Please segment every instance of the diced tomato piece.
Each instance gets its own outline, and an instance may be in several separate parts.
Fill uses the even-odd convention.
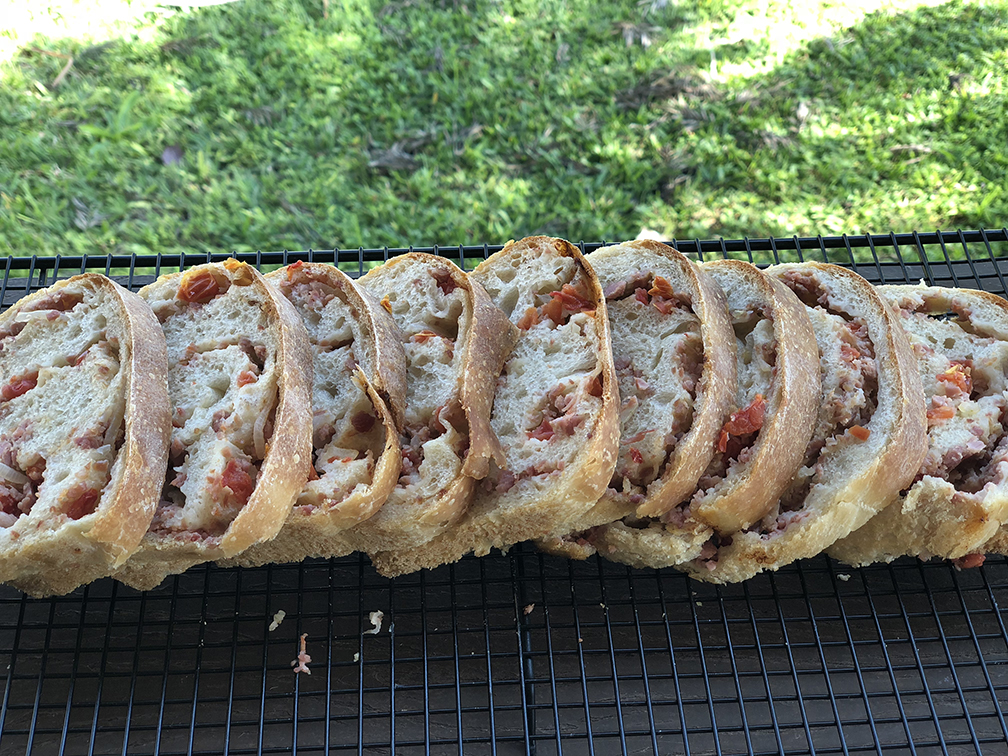
[[[517,322],[516,324],[519,329],[523,330],[527,330],[540,322],[539,311],[535,308],[529,307]]]
[[[633,462],[637,464],[642,464],[644,460],[643,456],[639,450],[632,446],[629,450],[629,455]]]
[[[968,364],[964,361],[953,361],[949,368],[935,377],[938,381],[945,384],[945,389],[946,395],[955,398],[961,393],[967,396],[972,392],[971,364]]]
[[[675,299],[675,293],[671,285],[668,280],[661,276],[655,276],[652,287],[647,293],[653,297],[658,296],[668,299]]]
[[[563,321],[563,311],[564,307],[563,302],[560,298],[551,298],[550,301],[543,305],[541,308],[542,317],[550,320],[556,325],[562,325]]]
[[[217,280],[209,271],[203,271],[190,275],[184,276],[177,295],[178,299],[191,303],[207,303],[221,292]]]
[[[294,276],[304,265],[304,260],[299,260],[287,266],[287,276],[288,280],[292,280]]]
[[[20,376],[16,376],[0,389],[0,396],[5,401],[9,401],[26,393],[37,386],[38,371],[33,371]]]
[[[257,382],[258,376],[251,371],[245,370],[240,372],[237,381],[238,388]]]
[[[861,442],[867,441],[870,436],[870,430],[858,425],[854,425],[849,430],[850,434],[856,439]]]
[[[762,394],[757,394],[753,401],[745,408],[732,414],[728,422],[723,426],[718,444],[718,450],[723,453],[727,451],[729,436],[742,436],[759,431],[763,425],[766,408],[766,401]]]
[[[437,338],[437,334],[428,329],[424,329],[413,335],[410,340],[416,343],[423,343],[432,338]]]
[[[231,491],[240,506],[245,506],[254,488],[253,480],[247,469],[233,459],[228,461],[221,477],[221,485]]]
[[[956,412],[955,406],[951,402],[947,403],[938,403],[934,401],[938,397],[932,397],[932,406],[927,409],[927,419],[930,424],[934,424],[938,421],[942,421],[951,419],[955,416]]]
[[[65,509],[67,516],[73,520],[77,520],[94,512],[100,496],[100,492],[96,489],[90,488],[77,493],[68,499]]]
[[[635,291],[635,297],[638,302],[645,305],[649,304],[649,299],[648,292],[643,288],[637,288]]]

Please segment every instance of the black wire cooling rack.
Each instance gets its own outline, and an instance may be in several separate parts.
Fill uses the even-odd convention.
[[[1008,754],[1008,631],[1008,561],[996,556],[980,568],[959,572],[947,564],[907,560],[855,570],[821,556],[726,588],[696,583],[672,570],[634,570],[597,560],[574,564],[519,545],[511,551],[393,580],[382,579],[361,556],[247,570],[198,567],[143,594],[104,579],[56,600],[34,600],[0,586],[0,673],[5,675],[0,718],[0,754],[327,754],[332,753],[613,754],[857,753],[922,754]],[[873,282],[917,282],[973,287],[1006,294],[1008,231],[1004,230],[676,243],[693,257],[734,256],[760,261],[822,259],[850,266]],[[6,258],[0,300],[6,306],[26,293],[81,270],[100,270],[135,288],[161,273],[207,260],[206,256]],[[300,259],[335,262],[354,273],[404,250],[269,252],[241,257],[267,268]],[[426,249],[471,266],[497,246]],[[312,675],[293,675],[299,634],[307,633]],[[381,633],[364,636],[374,610],[385,613]],[[268,627],[278,609],[287,615],[273,632]]]

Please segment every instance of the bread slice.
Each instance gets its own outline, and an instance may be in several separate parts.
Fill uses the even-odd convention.
[[[736,396],[735,343],[723,292],[708,274],[671,247],[652,241],[634,241],[598,250],[587,257],[602,284],[606,300],[621,406],[621,440],[615,473],[602,498],[582,520],[588,528],[613,523],[613,535],[641,533],[636,526],[659,519],[688,499],[714,455],[716,442]],[[709,525],[676,512],[675,525],[662,529],[666,555],[679,554],[679,561],[694,557],[710,536]],[[538,542],[540,550],[581,559],[592,553],[595,537],[605,539],[604,528]],[[626,516],[633,526],[619,522]]]
[[[206,561],[235,556],[254,544],[276,536],[306,482],[311,465],[311,410],[312,360],[307,334],[296,309],[252,267],[232,259],[161,277],[139,292],[155,312],[166,337],[168,360],[168,389],[174,410],[169,468],[158,509],[140,548],[113,577],[142,591],[157,586],[165,577]]]
[[[140,298],[100,274],[84,274],[59,282],[19,301],[0,316],[0,580],[36,596],[66,593],[117,568],[136,550],[154,515],[166,467],[170,424],[164,337],[151,310]]]
[[[854,533],[832,545],[830,555],[853,566],[891,560],[904,555],[958,559],[982,552],[1008,517],[1008,301],[986,292],[919,286],[880,286],[879,293],[896,310],[913,349],[926,398],[929,448],[916,480],[902,500],[885,509]]]
[[[367,551],[415,546],[430,541],[458,519],[471,500],[474,483],[487,473],[490,458],[503,459],[501,447],[489,424],[494,383],[518,333],[478,284],[449,260],[426,254],[412,253],[391,260],[365,275],[359,282],[391,315],[402,333],[407,375],[404,430],[402,440],[402,468],[396,485],[379,511],[346,535],[355,548]]]
[[[356,547],[348,530],[377,513],[398,481],[401,467],[400,433],[405,412],[406,374],[402,335],[389,314],[373,298],[333,265],[297,262],[266,276],[296,308],[308,331],[314,356],[313,415],[314,471],[277,537],[254,545],[226,563],[245,566],[300,561],[307,557],[334,557],[350,553]]]
[[[867,281],[849,270],[819,262],[773,266],[767,272],[787,284],[806,306],[818,343],[821,361],[822,399],[817,422],[804,462],[776,508],[752,528],[721,537],[712,552],[679,567],[698,579],[721,583],[741,581],[767,569],[776,569],[798,559],[814,556],[858,528],[895,499],[916,475],[927,449],[923,391],[911,348],[896,316]]]
[[[770,512],[802,463],[815,424],[820,397],[819,353],[812,326],[801,302],[782,282],[765,275],[748,263],[724,260],[700,266],[725,293],[733,330],[731,337],[736,347],[737,390],[729,414],[709,447],[713,456],[690,500],[661,519],[631,519],[599,529],[590,537],[605,557],[636,566],[666,567],[712,554],[722,535],[746,529]]]
[[[618,445],[618,398],[604,297],[598,279],[579,251],[566,241],[545,237],[532,237],[509,243],[470,274],[522,332],[498,380],[491,424],[504,449],[505,460],[494,464],[476,492],[473,502],[456,526],[419,548],[386,550],[370,554],[376,567],[383,575],[395,575],[458,560],[469,551],[483,556],[493,547],[504,549],[518,542],[577,530],[583,517],[602,495],[615,467]]]

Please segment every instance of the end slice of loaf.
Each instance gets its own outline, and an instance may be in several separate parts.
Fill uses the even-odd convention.
[[[857,531],[834,544],[829,551],[832,557],[853,565],[892,560],[902,555],[959,559],[982,553],[1008,518],[1008,354],[1008,301],[985,292],[920,286],[880,286],[879,293],[895,310],[913,348],[926,399],[929,448],[916,480],[902,500],[883,510]]]
[[[808,263],[774,266],[766,271],[791,287],[806,306],[820,350],[822,397],[816,425],[804,462],[776,508],[753,527],[722,537],[713,553],[679,566],[697,579],[720,583],[741,581],[766,569],[775,570],[798,559],[814,556],[858,528],[895,499],[901,490],[911,483],[925,455],[927,446],[923,392],[911,348],[896,316],[867,281],[851,271],[828,264]]]
[[[582,520],[589,528],[614,523],[612,530],[622,532],[624,516],[637,526],[670,512],[689,497],[713,457],[718,436],[736,395],[735,343],[723,292],[708,274],[671,247],[653,241],[634,241],[596,250],[588,258],[604,290],[620,399],[620,446],[615,473],[602,498]],[[677,518],[677,525],[663,530],[667,550],[678,552],[681,561],[695,556],[711,534],[708,525],[686,516]],[[605,540],[604,527],[537,543],[542,550],[576,558],[588,556],[597,537]]]
[[[400,332],[387,311],[333,265],[298,262],[266,276],[297,309],[307,329],[314,357],[314,381],[312,394],[313,472],[279,534],[273,539],[252,546],[227,563],[244,566],[299,561],[307,557],[333,557],[351,553],[355,544],[347,531],[371,517],[381,508],[399,479],[401,464],[400,432],[405,412],[406,392],[405,356]]]
[[[154,515],[167,462],[170,416],[166,379],[165,342],[156,318],[142,299],[99,274],[84,274],[61,282],[22,299],[0,316],[0,580],[37,596],[66,593],[119,567],[136,550]]]
[[[812,435],[820,398],[819,354],[814,333],[803,304],[783,283],[765,275],[748,263],[724,260],[700,266],[726,294],[736,348],[737,393],[729,415],[710,446],[713,456],[692,497],[681,508],[660,519],[630,519],[597,530],[590,539],[605,557],[636,566],[666,567],[712,555],[724,536],[749,527],[770,512],[804,460],[804,451]],[[707,526],[706,532],[697,526],[698,522]]]
[[[166,577],[205,561],[234,557],[253,545],[276,536],[307,480],[311,464],[311,411],[312,359],[306,331],[295,307],[251,266],[232,260],[195,267],[183,273],[164,276],[140,291],[159,319],[167,342],[169,392],[173,409],[169,468],[158,509],[139,549],[113,577],[139,590],[154,588]]]
[[[472,504],[456,526],[424,546],[372,552],[372,559],[381,574],[394,575],[457,560],[470,551],[483,556],[493,547],[506,548],[517,542],[567,533],[582,528],[583,517],[600,498],[613,473],[618,449],[618,396],[604,296],[596,275],[580,252],[566,241],[545,237],[533,237],[507,244],[471,274],[522,333],[498,379],[491,424],[504,449],[504,460],[495,463],[478,488]]]
[[[409,548],[430,541],[459,519],[469,504],[475,482],[486,474],[491,459],[503,460],[500,444],[489,424],[494,385],[501,368],[517,337],[516,330],[477,283],[450,261],[432,255],[413,253],[392,259],[364,276],[358,283],[388,311],[401,332],[406,363],[406,395],[402,445],[402,467],[396,485],[379,511],[345,535],[354,548],[370,552],[394,548]]]

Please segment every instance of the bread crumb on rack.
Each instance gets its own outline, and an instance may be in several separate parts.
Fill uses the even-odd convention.
[[[296,659],[291,661],[291,665],[295,674],[303,672],[310,676],[311,672],[307,665],[311,661],[311,657],[306,653],[306,643],[307,633],[303,633],[300,637],[300,650]]]
[[[275,631],[280,625],[283,621],[286,615],[286,612],[280,608],[273,616],[272,621],[268,628],[269,632]]]
[[[369,617],[370,621],[373,626],[371,630],[364,631],[363,634],[377,635],[381,630],[384,613],[379,610],[370,613]]]

